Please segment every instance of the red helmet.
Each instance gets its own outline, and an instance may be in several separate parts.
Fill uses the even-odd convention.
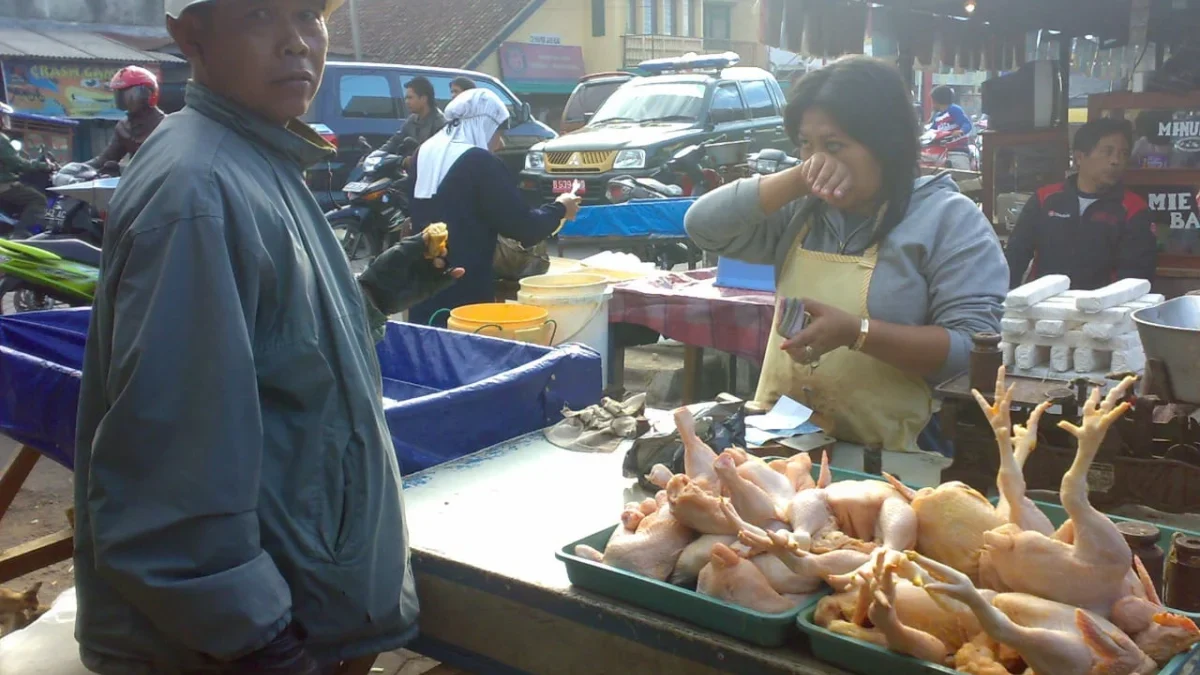
[[[141,67],[132,65],[121,69],[113,77],[109,85],[115,94],[118,108],[128,110],[128,96],[144,96],[145,103],[152,107],[157,106],[159,99],[159,86],[155,75],[150,71]]]

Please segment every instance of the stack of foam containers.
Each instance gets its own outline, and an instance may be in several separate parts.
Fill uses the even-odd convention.
[[[1040,377],[1099,377],[1112,372],[1142,372],[1145,366],[1145,356],[1132,316],[1135,310],[1161,303],[1165,299],[1162,295],[1150,293],[1150,282],[1138,279],[1124,279],[1095,291],[1072,291],[1068,276],[1050,275],[1033,281],[1010,292],[1005,302],[1002,330],[1004,361],[1012,373]]]

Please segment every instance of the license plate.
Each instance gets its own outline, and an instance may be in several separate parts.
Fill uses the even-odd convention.
[[[359,193],[364,191],[369,185],[369,183],[359,181],[357,182],[352,182],[344,186],[343,191],[347,193]]]
[[[572,192],[575,186],[575,181],[572,179],[555,179],[552,183],[552,192],[555,194],[563,194]],[[581,188],[580,192],[584,191]]]

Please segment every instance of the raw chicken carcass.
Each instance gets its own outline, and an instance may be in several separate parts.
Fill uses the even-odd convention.
[[[785,515],[787,523],[792,527],[792,540],[798,544],[801,549],[821,553],[848,548],[868,553],[874,549],[875,545],[848,536],[840,530],[838,522],[829,504],[826,488],[831,484],[832,478],[828,463],[829,455],[824,453],[818,480],[813,487],[799,491],[786,507]]]
[[[898,551],[911,549],[916,542],[918,534],[917,517],[911,506],[897,490],[886,482],[873,480],[842,481],[829,484],[825,489],[827,503],[842,532],[852,538],[864,541],[877,541],[887,548]]]
[[[640,574],[661,581],[666,580],[676,565],[681,553],[694,537],[693,532],[677,520],[672,514],[665,492],[659,492],[655,500],[647,500],[641,504],[628,504],[622,516],[622,524],[618,526],[609,540],[603,553],[585,545],[576,546],[576,555],[620,569]]]
[[[746,460],[737,465],[737,474],[742,478],[758,487],[778,503],[785,503],[791,500],[797,492],[790,477],[775,467],[780,467],[786,471],[788,464],[780,465],[776,461],[774,467],[757,457],[747,455]],[[811,459],[808,465],[811,473]]]
[[[1132,637],[1137,645],[1160,666],[1165,666],[1174,656],[1187,650],[1200,641],[1200,630],[1194,622],[1187,617],[1167,611],[1161,604],[1130,595],[1117,602],[1112,611],[1112,622]]]
[[[968,607],[953,601],[940,602],[912,582],[898,577],[897,571],[905,559],[901,553],[882,551],[875,553],[873,574],[860,573],[852,615],[844,616],[851,625],[865,626],[867,619],[881,637],[883,645],[893,651],[942,664],[982,630]],[[837,627],[831,625],[830,630],[850,635]]]
[[[977,589],[966,575],[951,567],[913,553],[916,561],[942,581],[924,587],[929,593],[954,599],[970,607],[990,638],[1016,650],[1035,673],[1059,675],[1149,675],[1158,667],[1125,633],[1101,617],[1079,608],[1020,593],[1002,593],[988,599]]]
[[[965,573],[974,580],[979,578],[979,558],[985,542],[985,533],[1005,523],[990,502],[979,492],[960,482],[943,483],[936,488],[925,488],[915,492],[890,475],[884,474],[895,489],[910,501],[918,522],[916,544],[916,550]]]
[[[670,583],[677,585],[686,586],[694,585],[702,568],[709,563],[713,546],[718,543],[733,547],[737,541],[737,537],[733,535],[706,535],[701,536],[686,547],[681,554],[669,579]]]
[[[721,493],[720,479],[712,467],[718,455],[697,436],[695,424],[695,418],[685,406],[674,411],[674,418],[684,450],[684,470],[689,479],[702,489],[716,495]]]
[[[795,602],[774,590],[758,567],[727,546],[717,543],[712,548],[710,563],[700,572],[697,589],[700,593],[760,612],[771,614],[777,614],[789,611],[795,607]]]
[[[772,531],[785,527],[783,513],[791,499],[790,495],[783,498],[770,494],[754,483],[740,475],[735,453],[724,452],[716,460],[713,467],[719,477],[724,490],[737,512],[745,521]]]
[[[727,518],[721,508],[722,497],[707,490],[701,484],[694,481],[686,474],[677,474],[671,478],[667,485],[666,490],[672,511],[681,523],[702,534],[725,535],[736,535],[738,526]]]
[[[771,468],[787,477],[792,486],[793,492],[798,492],[816,487],[817,483],[812,478],[813,461],[808,453],[799,453],[787,459],[774,460],[770,464]]]
[[[1092,507],[1088,499],[1087,474],[1108,428],[1129,409],[1129,403],[1118,403],[1135,378],[1127,378],[1101,402],[1099,389],[1094,389],[1084,409],[1082,427],[1063,421],[1059,426],[1079,439],[1074,463],[1062,478],[1061,501],[1073,524],[1073,545],[1009,523],[984,534],[985,546],[980,561],[984,578],[994,579],[1005,589],[1029,594],[1087,610],[1101,617],[1107,617],[1118,600],[1128,595],[1132,553],[1124,538],[1110,519]]]
[[[756,528],[748,528],[740,530],[739,539],[754,552],[763,551],[767,553],[752,559],[757,562],[763,557],[773,557],[789,571],[788,582],[789,593],[809,593],[817,591],[828,577],[851,573],[869,562],[870,558],[868,554],[853,550],[840,550],[819,554],[807,552],[785,531],[766,533]],[[784,592],[773,581],[773,587]],[[759,563],[761,568],[766,563]]]

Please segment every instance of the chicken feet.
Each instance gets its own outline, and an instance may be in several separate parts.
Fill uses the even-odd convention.
[[[1004,521],[1017,525],[1023,530],[1039,532],[1051,537],[1055,531],[1047,516],[1025,496],[1026,486],[1023,474],[1025,461],[1036,446],[1038,426],[1041,417],[1051,404],[1048,400],[1037,406],[1024,426],[1011,424],[1011,411],[1014,386],[1005,387],[1005,367],[1001,366],[998,372],[993,404],[989,404],[980,392],[972,390],[973,395],[993,428],[999,450],[1000,466],[997,478],[997,486],[1000,496],[996,511]]]

